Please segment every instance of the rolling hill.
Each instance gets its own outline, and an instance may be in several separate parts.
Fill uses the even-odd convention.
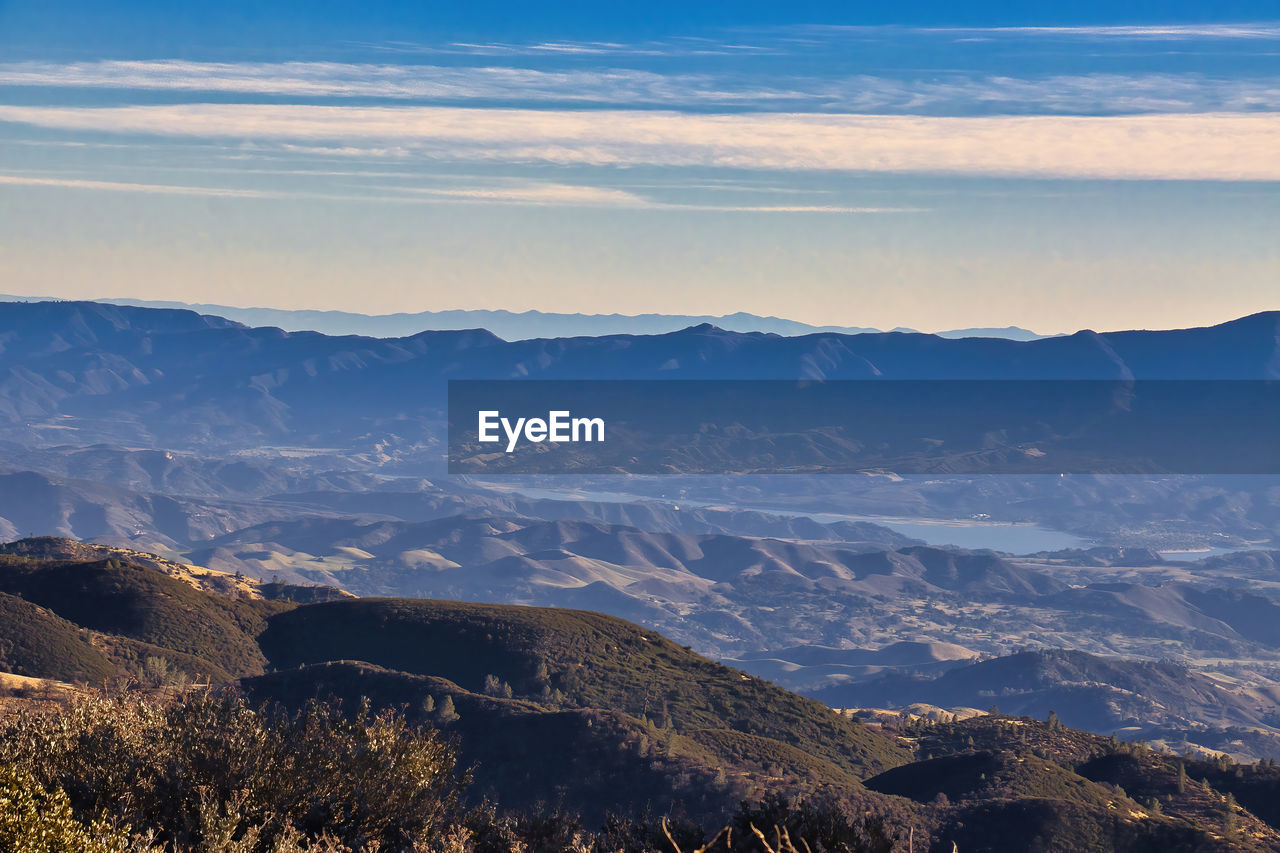
[[[1126,736],[1165,741],[1180,749],[1192,742],[1238,753],[1266,756],[1280,751],[1280,732],[1276,729],[1280,684],[1243,685],[1222,677],[1215,678],[1175,663],[1101,657],[1069,650],[1036,650],[951,668],[940,674],[921,676],[893,674],[853,685],[822,688],[809,693],[829,704],[850,707],[861,701],[867,707],[900,707],[917,701],[945,707],[997,707],[1004,713],[1041,718],[1055,712],[1067,725],[1096,732],[1123,732]]]
[[[265,663],[237,683],[252,696],[303,709],[315,699],[338,699],[354,713],[361,705],[404,709],[413,723],[438,726],[457,741],[474,778],[471,793],[528,814],[554,802],[592,822],[645,809],[715,824],[743,798],[754,821],[799,819],[781,806],[789,796],[838,803],[853,814],[884,816],[900,837],[910,827],[919,842],[944,851],[954,839],[972,850],[1013,853],[1031,849],[1173,850],[1278,850],[1280,841],[1263,794],[1275,780],[1269,768],[1234,775],[1155,753],[1150,749],[1027,718],[995,715],[944,723],[918,722],[897,730],[868,725],[739,671],[713,663],[643,627],[594,612],[404,599],[351,599],[309,604],[273,602],[231,585],[211,584],[160,559],[74,561],[101,555],[96,547],[43,539],[16,544],[0,557],[3,585],[42,599],[48,607],[1,593],[0,650],[35,677],[74,676],[116,661],[112,639],[146,636],[145,648],[160,654],[190,646],[226,671],[245,666],[244,643],[252,643]],[[1229,789],[1258,807],[1258,814],[1222,801]],[[1177,782],[1180,765],[1219,780]],[[1065,657],[1063,667],[1099,666]],[[83,605],[89,591],[99,603],[92,611]]]

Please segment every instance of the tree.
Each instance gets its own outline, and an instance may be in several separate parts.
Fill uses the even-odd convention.
[[[437,713],[437,719],[440,723],[445,724],[458,720],[460,716],[457,712],[451,696],[446,695],[444,699],[439,703]]]

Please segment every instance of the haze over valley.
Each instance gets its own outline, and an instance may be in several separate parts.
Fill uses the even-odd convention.
[[[902,707],[931,698],[944,707],[1050,703],[1069,724],[1250,757],[1266,756],[1279,740],[1280,640],[1269,627],[1280,613],[1280,490],[1273,478],[1196,476],[902,477],[887,472],[858,476],[522,478],[447,475],[443,465],[443,384],[446,377],[670,377],[750,377],[1082,377],[1274,379],[1278,315],[1256,315],[1222,327],[1169,332],[1086,333],[1031,342],[889,334],[780,336],[729,332],[705,325],[664,335],[504,341],[484,331],[429,332],[389,339],[284,332],[181,311],[66,302],[2,304],[0,537],[53,535],[129,548],[251,579],[336,588],[353,594],[510,603],[596,610],[634,620],[719,659],[839,705]],[[1148,695],[1139,661],[1163,661],[1204,681],[1193,704],[1135,705],[1123,696]],[[1058,695],[1062,686],[1033,686],[1039,655],[1058,648],[1101,657],[1075,659],[1088,701]]]

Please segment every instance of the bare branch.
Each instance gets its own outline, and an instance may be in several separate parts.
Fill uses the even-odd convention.
[[[664,834],[676,853],[682,853],[681,849],[672,836],[668,828],[667,819],[664,815],[661,819],[660,823]]]

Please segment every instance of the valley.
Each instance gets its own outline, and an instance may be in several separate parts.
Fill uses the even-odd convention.
[[[404,339],[354,338],[258,329],[188,312],[78,303],[0,305],[6,328],[0,366],[0,539],[55,535],[146,553],[273,588],[338,589],[361,598],[386,596],[594,610],[631,620],[777,684],[850,708],[987,707],[1004,695],[1040,716],[1051,707],[1069,724],[1251,761],[1279,751],[1275,683],[1280,680],[1279,575],[1280,488],[1270,477],[1087,475],[1062,477],[857,475],[586,477],[449,476],[442,465],[443,380],[449,376],[652,376],[673,357],[690,378],[713,376],[858,376],[870,365],[884,375],[1271,377],[1277,315],[1260,315],[1211,329],[1081,335],[1026,342],[895,334],[785,338],[700,327],[666,335],[506,342],[484,332],[427,332]],[[1197,705],[1134,705],[1123,678],[1154,662],[1207,681]],[[1088,666],[1070,696],[1036,683],[1044,661],[1023,656],[1060,650],[1116,662],[1120,669]],[[980,668],[999,661],[1015,661],[1013,670]]]

